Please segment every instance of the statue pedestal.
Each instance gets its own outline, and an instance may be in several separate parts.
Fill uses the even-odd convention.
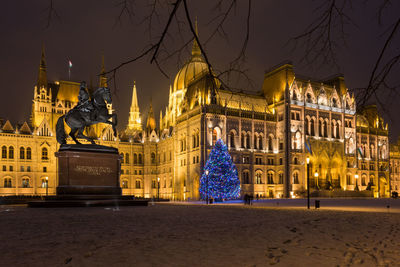
[[[100,206],[148,206],[148,200],[136,200],[131,196],[122,196],[122,191],[119,181],[121,167],[120,163],[121,159],[118,150],[115,148],[96,145],[67,145],[61,145],[60,150],[54,154],[58,159],[58,179],[57,196],[47,196],[44,201],[35,201],[27,203],[29,207],[77,207]]]
[[[92,195],[121,196],[122,192],[119,182],[120,170],[120,156],[117,149],[102,146],[68,145],[63,145],[56,154],[58,161],[58,179],[57,196]]]

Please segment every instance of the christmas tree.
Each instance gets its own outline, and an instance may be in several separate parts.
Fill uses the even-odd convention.
[[[205,166],[202,177],[200,179],[200,195],[202,199],[211,198],[220,200],[225,199],[234,199],[239,197],[240,191],[240,181],[238,177],[238,173],[226,146],[220,138],[216,143],[210,154]]]

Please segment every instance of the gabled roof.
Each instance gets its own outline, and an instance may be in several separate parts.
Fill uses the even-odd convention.
[[[2,128],[3,132],[13,133],[14,131],[14,129],[9,120],[7,120]]]
[[[32,131],[29,126],[27,122],[25,121],[19,129],[20,133],[23,134],[31,134],[32,132]]]

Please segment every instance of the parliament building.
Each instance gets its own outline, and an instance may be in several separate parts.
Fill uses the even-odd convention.
[[[140,114],[136,84],[132,87],[132,99],[127,126],[114,138],[112,128],[104,124],[94,125],[86,130],[86,134],[95,138],[97,144],[118,148],[122,157],[120,183],[124,195],[149,198],[157,196],[158,190],[160,197],[173,200],[199,200],[199,182],[207,158],[217,139],[222,139],[227,146],[237,168],[241,184],[241,193],[263,198],[304,197],[307,189],[307,157],[310,163],[309,167],[310,191],[314,196],[354,196],[387,197],[400,188],[400,150],[397,144],[389,145],[388,126],[373,105],[358,111],[354,96],[349,91],[342,76],[334,76],[325,80],[314,80],[295,74],[291,62],[283,63],[265,72],[261,92],[247,93],[232,92],[209,74],[207,65],[196,42],[194,41],[190,58],[178,72],[169,90],[169,99],[165,109],[160,110],[160,121],[156,122],[152,106],[146,115]],[[78,101],[79,83],[68,81],[47,81],[44,50],[42,51],[37,82],[33,90],[32,114],[29,121],[14,125],[7,120],[1,121],[0,140],[1,154],[0,195],[36,195],[55,194],[57,185],[57,161],[55,154],[59,147],[55,137],[55,126],[57,119],[76,105]],[[100,76],[99,86],[107,86],[106,76]],[[109,105],[110,113],[115,108]]]

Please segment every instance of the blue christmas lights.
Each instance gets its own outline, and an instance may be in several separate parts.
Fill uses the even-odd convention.
[[[210,153],[209,158],[206,163],[202,176],[200,179],[200,195],[202,199],[211,198],[218,200],[239,198],[240,192],[240,181],[238,177],[238,173],[226,146],[221,139],[219,139]]]

